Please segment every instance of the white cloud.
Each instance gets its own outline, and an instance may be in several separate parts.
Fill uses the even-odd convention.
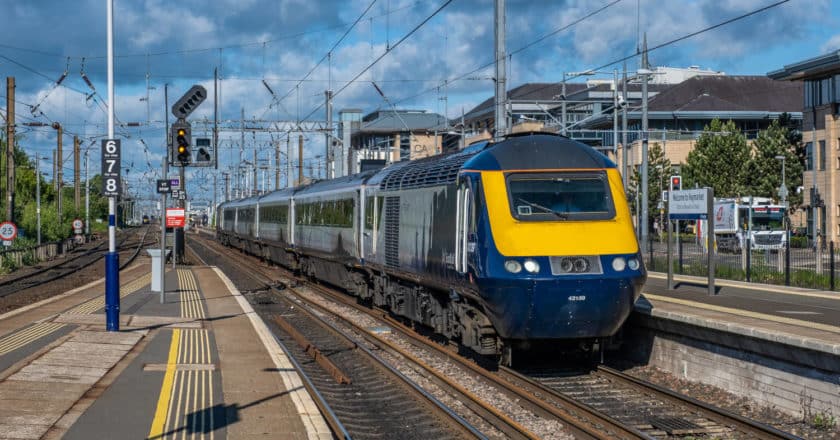
[[[820,52],[825,53],[836,50],[840,49],[840,34],[838,34],[833,36],[821,46]]]

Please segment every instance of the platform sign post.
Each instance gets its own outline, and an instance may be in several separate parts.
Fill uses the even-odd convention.
[[[715,295],[715,284],[714,280],[715,270],[715,242],[713,208],[714,192],[712,188],[701,188],[703,189],[677,190],[669,191],[668,216],[669,221],[674,220],[703,220],[707,227],[706,238],[707,242],[708,278],[708,290],[710,295]],[[671,248],[669,245],[667,251],[668,279],[668,290],[673,289],[673,270]]]
[[[708,254],[707,252],[709,273],[708,278],[708,295],[716,295],[715,286],[715,262],[716,240],[713,217],[714,213],[714,192],[712,188],[707,188],[707,218],[708,230],[707,234],[708,246]]]
[[[119,331],[119,312],[120,308],[119,287],[119,258],[116,249],[116,195],[108,194],[109,215],[108,220],[109,249],[105,259],[106,273],[106,293],[105,297],[106,331]],[[103,162],[106,153],[116,148],[116,168],[117,172],[121,167],[118,150],[119,146],[114,137],[114,106],[115,102],[114,91],[113,15],[113,6],[114,0],[107,0],[106,14],[107,28],[107,54],[106,58],[107,70],[107,115],[108,123],[107,138],[103,142]]]

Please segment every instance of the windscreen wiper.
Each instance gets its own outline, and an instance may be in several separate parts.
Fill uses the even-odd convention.
[[[568,213],[559,212],[544,206],[525,200],[521,198],[517,198],[517,201],[524,203],[529,206],[535,208],[542,210],[547,213],[553,214],[559,218],[564,219],[564,220],[568,219]]]

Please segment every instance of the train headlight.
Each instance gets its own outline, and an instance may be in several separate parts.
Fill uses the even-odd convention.
[[[588,272],[590,264],[589,263],[585,258],[576,258],[574,261],[574,271],[579,273],[583,273]]]
[[[538,273],[540,268],[538,263],[534,260],[529,259],[524,261],[524,267],[526,271],[532,273]]]
[[[626,260],[622,257],[617,257],[613,259],[612,263],[612,267],[615,271],[620,272],[624,270],[627,265],[627,264]]]
[[[563,258],[560,263],[560,267],[563,272],[568,273],[572,272],[574,268],[574,264],[571,258]]]
[[[518,261],[512,260],[507,260],[504,264],[505,269],[509,272],[514,273],[518,273],[522,270],[522,266]],[[527,264],[526,262],[526,266],[527,268]]]
[[[630,270],[638,270],[640,266],[640,264],[639,260],[635,257],[631,257],[628,261],[627,264]]]

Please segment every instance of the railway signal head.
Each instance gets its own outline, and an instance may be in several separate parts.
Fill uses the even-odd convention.
[[[681,176],[677,175],[670,177],[670,190],[673,191],[677,191],[681,190]]]
[[[183,122],[178,122],[172,125],[173,151],[173,158],[182,166],[190,165],[191,160],[191,132],[189,123]]]

